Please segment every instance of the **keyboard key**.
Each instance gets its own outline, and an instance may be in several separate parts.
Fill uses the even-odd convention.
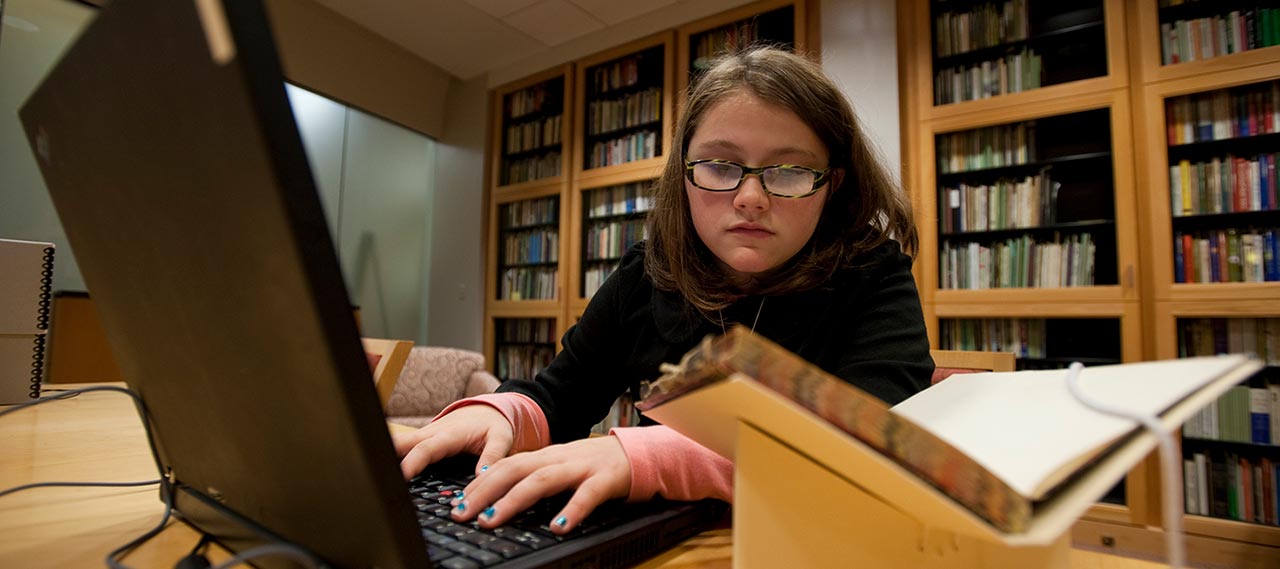
[[[452,557],[441,562],[437,565],[442,569],[478,569],[482,566],[475,561],[462,557]]]
[[[445,548],[433,545],[428,545],[427,552],[428,550],[429,559],[433,562],[438,562],[444,559],[455,556],[456,553]]]
[[[496,539],[483,545],[486,550],[496,553],[502,556],[506,559],[510,559],[530,552],[531,549],[522,545],[502,539]]]
[[[485,566],[495,565],[504,559],[499,555],[483,550],[479,550],[467,556]]]

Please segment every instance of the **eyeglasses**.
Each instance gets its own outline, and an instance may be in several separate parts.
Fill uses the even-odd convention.
[[[817,170],[802,166],[783,164],[752,168],[730,161],[718,159],[706,159],[686,162],[686,177],[694,186],[707,191],[724,192],[737,190],[747,175],[755,175],[760,178],[761,185],[769,195],[787,198],[803,198],[814,194],[826,182],[830,168]]]

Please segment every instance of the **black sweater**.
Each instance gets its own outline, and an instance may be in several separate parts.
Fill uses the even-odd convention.
[[[893,405],[928,386],[933,369],[919,297],[910,269],[911,261],[892,240],[860,258],[859,268],[839,271],[826,285],[810,291],[770,297],[746,296],[722,312],[726,327],[736,322],[750,327],[760,311],[755,331],[827,371]],[[706,335],[722,333],[721,324],[700,316],[676,293],[657,291],[644,273],[643,242],[629,250],[616,270],[595,294],[578,323],[567,330],[562,339],[563,349],[533,381],[515,380],[504,382],[498,391],[524,393],[540,405],[548,421],[552,442],[560,443],[584,437],[605,416],[616,398],[640,382],[657,379],[659,363],[676,363]]]

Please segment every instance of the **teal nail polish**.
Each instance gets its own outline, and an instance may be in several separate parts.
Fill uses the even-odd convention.
[[[487,519],[491,519],[495,515],[496,511],[494,507],[490,506],[482,512],[481,516]]]
[[[560,527],[565,527],[568,521],[566,516],[562,515],[555,520],[555,524]]]
[[[460,502],[455,505],[454,511],[459,512],[464,512],[466,509],[466,505],[465,501],[461,502]]]
[[[482,465],[480,469],[481,472],[484,472],[488,470],[490,466],[486,465]]]

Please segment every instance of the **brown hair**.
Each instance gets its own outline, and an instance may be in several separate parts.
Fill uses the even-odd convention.
[[[893,238],[899,240],[904,251],[912,255],[917,245],[917,234],[906,195],[894,184],[869,143],[848,101],[817,63],[791,52],[769,47],[755,47],[721,57],[693,86],[677,122],[667,163],[655,185],[655,209],[647,216],[646,273],[658,289],[680,293],[691,305],[705,315],[725,307],[745,293],[770,295],[814,289],[828,280],[838,269],[855,265],[857,257]],[[733,94],[743,91],[792,111],[816,133],[829,152],[831,169],[843,173],[838,186],[830,187],[821,217],[810,241],[794,257],[781,266],[756,276],[746,290],[736,287],[695,231],[685,188],[685,147],[709,108]]]

